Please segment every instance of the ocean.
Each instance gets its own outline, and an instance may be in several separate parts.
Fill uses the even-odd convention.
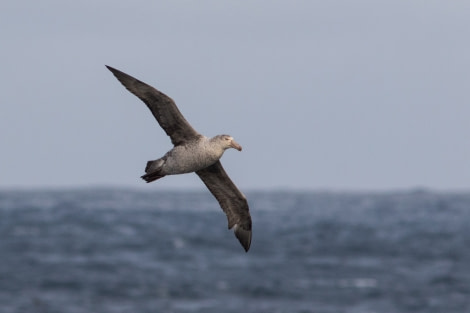
[[[0,191],[0,313],[141,313],[145,312],[264,313],[408,313],[461,313],[470,312],[470,193],[435,192],[423,190],[371,193],[311,192],[276,191],[266,192],[246,192],[253,220],[253,239],[250,251],[246,253],[226,225],[228,221],[209,191],[187,192],[157,190],[91,189],[45,191]]]

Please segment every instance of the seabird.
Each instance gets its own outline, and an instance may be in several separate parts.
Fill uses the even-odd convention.
[[[242,147],[229,135],[219,135],[209,138],[200,134],[188,123],[171,98],[149,85],[135,78],[107,65],[106,66],[122,84],[128,90],[143,101],[150,110],[162,128],[170,138],[174,148],[169,151],[161,158],[147,162],[145,173],[141,178],[149,183],[165,176],[194,172],[198,175],[217,200],[227,216],[229,229],[233,229],[235,235],[247,253],[250,247],[252,234],[252,223],[246,198],[230,179],[219,160],[226,149],[233,148],[241,151]]]

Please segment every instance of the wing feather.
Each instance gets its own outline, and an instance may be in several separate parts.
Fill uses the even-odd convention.
[[[225,171],[219,160],[216,163],[202,170],[197,171],[196,173],[218,201],[222,209],[227,216],[229,229],[234,228],[235,235],[247,252],[251,246],[252,228],[252,223],[248,204],[246,198],[235,185],[231,180]]]
[[[168,96],[149,85],[129,75],[109,66],[106,66],[122,84],[128,90],[142,100],[150,110],[162,128],[171,139],[172,143],[176,146],[195,139],[201,136],[186,120],[177,107],[174,101]]]

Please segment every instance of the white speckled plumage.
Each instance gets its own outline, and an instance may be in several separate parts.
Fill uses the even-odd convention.
[[[220,135],[212,138],[208,138],[202,135],[199,139],[186,144],[180,145],[175,147],[166,153],[164,157],[165,159],[161,169],[163,174],[168,175],[180,174],[194,172],[201,170],[213,164],[221,158],[226,149],[233,147],[234,139],[227,135]],[[223,139],[227,137],[227,141]]]
[[[205,137],[193,129],[180,112],[172,99],[151,86],[144,83],[114,68],[107,66],[117,79],[132,93],[141,99],[148,107],[163,129],[171,139],[174,147],[162,157],[152,161],[148,161],[145,170],[146,174],[141,177],[149,183],[165,176],[195,172],[201,179],[218,201],[221,207],[227,216],[229,229],[233,229],[236,236],[246,251],[250,249],[252,233],[252,224],[247,201],[245,197],[232,182],[219,161],[226,149],[233,148],[241,151],[242,147],[229,135],[220,135],[210,138]]]

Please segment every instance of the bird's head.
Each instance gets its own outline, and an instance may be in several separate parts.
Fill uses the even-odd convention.
[[[227,135],[218,135],[220,136],[215,136],[223,143],[224,149],[226,149],[233,148],[239,151],[242,151],[242,148],[231,136]]]

